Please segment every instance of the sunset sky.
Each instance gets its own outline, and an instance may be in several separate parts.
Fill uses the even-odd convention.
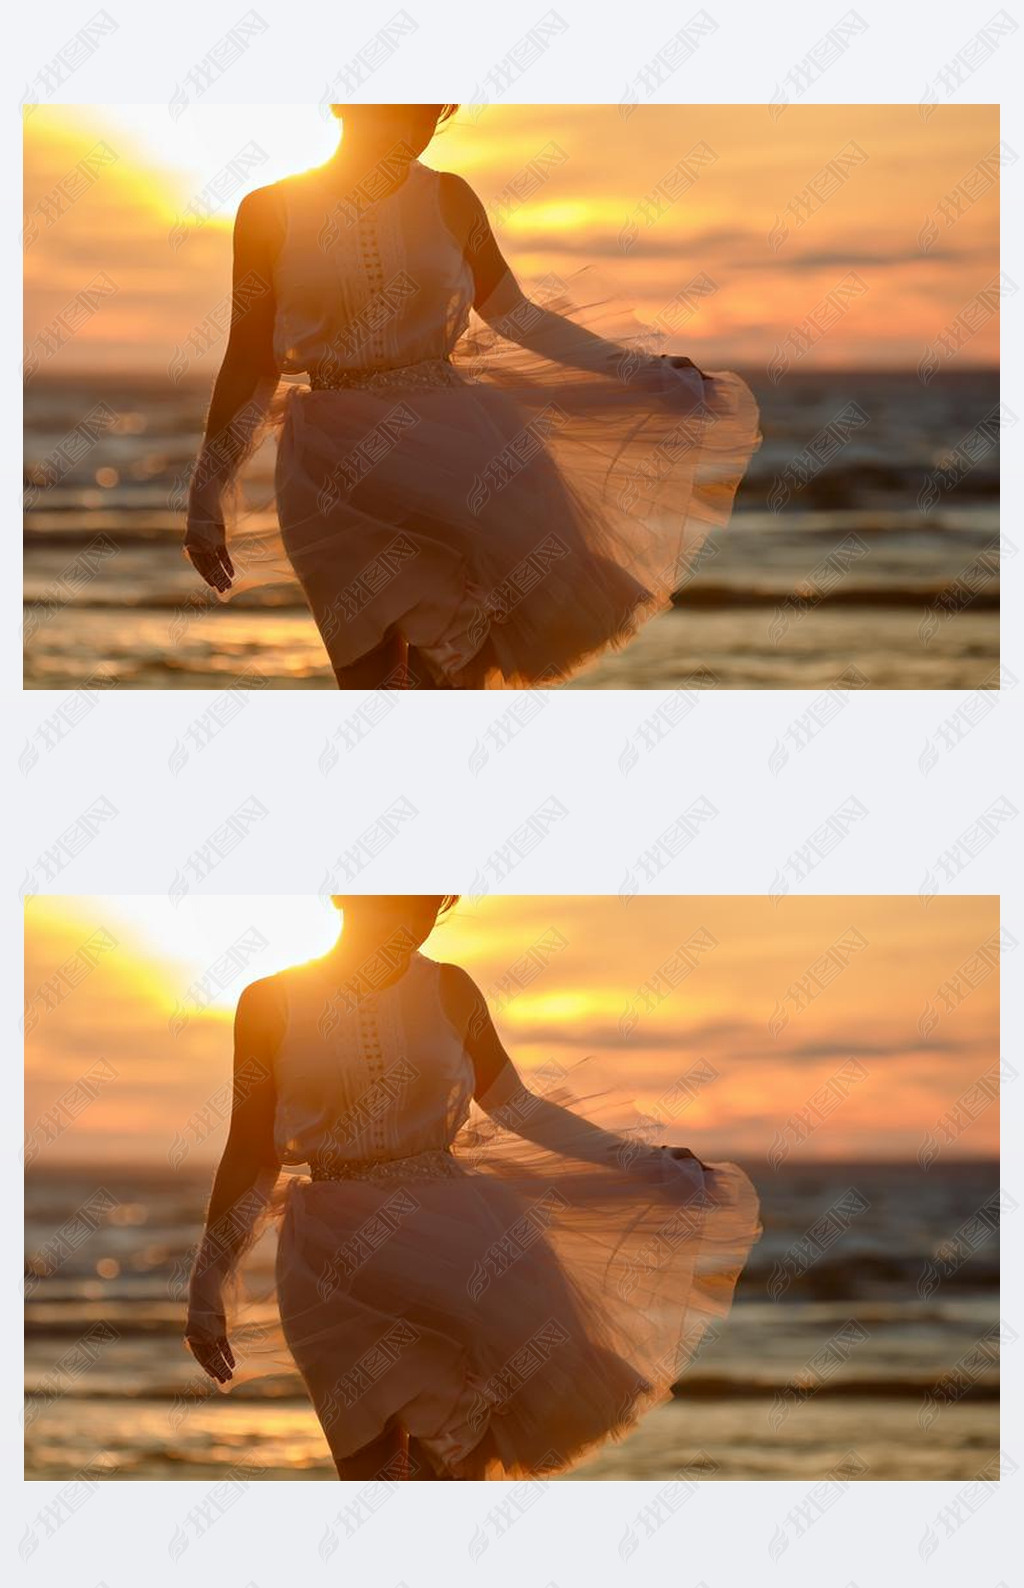
[[[670,313],[671,345],[711,365],[763,366],[786,338],[854,271],[858,290],[836,322],[806,354],[801,367],[916,366],[923,351],[998,272],[998,111],[992,106],[827,106],[791,105],[777,118],[765,106],[637,106],[625,117],[616,106],[468,106],[426,151],[424,162],[464,174],[488,206],[503,249],[524,285],[553,271],[563,277],[591,265],[595,291],[621,294],[649,324],[699,277],[707,278],[683,326]],[[189,106],[175,119],[166,105],[99,107],[43,105],[26,116],[26,344],[46,348],[48,372],[103,370],[167,371],[197,341],[196,328],[217,317],[230,286],[230,228],[239,199],[254,187],[321,162],[332,150],[337,130],[317,106]],[[976,365],[998,357],[996,317],[983,316],[960,360]],[[213,370],[223,344],[218,333],[205,354],[190,356],[190,368]],[[680,169],[695,172],[681,194]],[[74,309],[85,293],[89,312]]]
[[[464,900],[424,946],[427,955],[462,963],[486,993],[509,1052],[527,1074],[552,1061],[567,1067],[592,1055],[603,1078],[648,1111],[671,1121],[669,1138],[712,1156],[764,1157],[781,1136],[791,1161],[821,1157],[914,1157],[928,1132],[965,1091],[998,1063],[997,901],[990,898],[838,898],[663,898],[501,897]],[[97,1160],[165,1163],[175,1140],[190,1135],[189,1122],[231,1075],[231,1011],[243,986],[258,976],[324,952],[334,938],[338,918],[326,902],[311,896],[219,896],[181,900],[141,895],[117,897],[34,897],[26,903],[27,1126],[48,1165]],[[997,1109],[981,1109],[948,1155],[998,1152]],[[796,1125],[836,1076],[845,1076],[838,1106],[821,1107],[810,1136]],[[225,1132],[216,1114],[194,1161],[215,1156]],[[46,1122],[71,1112],[57,1133]]]

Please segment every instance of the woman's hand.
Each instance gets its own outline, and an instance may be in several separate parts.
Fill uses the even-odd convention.
[[[207,584],[220,593],[226,592],[230,587],[234,574],[234,568],[227,549],[225,524],[221,521],[188,522],[185,539],[185,551],[193,565]]]
[[[693,369],[705,380],[709,378],[705,373],[688,358],[680,356],[660,355],[671,367],[675,368],[684,369],[688,368]]]
[[[670,1157],[680,1160],[690,1159],[697,1163],[702,1170],[710,1171],[710,1167],[697,1158],[695,1154],[689,1149],[664,1146],[660,1149],[667,1153]]]
[[[218,1383],[225,1383],[232,1379],[235,1361],[222,1323],[219,1329],[195,1325],[189,1325],[186,1335],[186,1344],[204,1372]]]

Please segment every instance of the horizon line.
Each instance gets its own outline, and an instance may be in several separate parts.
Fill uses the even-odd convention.
[[[73,379],[114,381],[131,375],[163,375],[172,380],[162,365],[131,365],[112,372],[108,366],[85,367],[62,371],[37,370],[23,385],[54,383]],[[842,364],[821,364],[787,370],[785,379],[826,374],[861,373],[918,375],[918,365],[912,363],[900,364]],[[944,377],[1001,372],[1001,362],[968,364],[936,371],[927,384]],[[184,374],[172,382],[176,387],[214,375],[218,366],[211,362],[208,372],[205,368]],[[760,364],[734,362],[735,371],[759,372],[766,369]],[[283,372],[279,379],[291,374],[303,379],[302,372]]]
[[[932,1161],[928,1168],[923,1168],[915,1157],[890,1155],[872,1156],[855,1155],[788,1158],[774,1169],[766,1156],[751,1156],[740,1152],[733,1158],[718,1160],[765,1165],[776,1175],[780,1168],[806,1168],[828,1165],[897,1166],[916,1167],[923,1175],[939,1164],[941,1155]],[[186,1167],[184,1160],[180,1166],[162,1165],[150,1160],[135,1160],[111,1161],[108,1157],[91,1160],[76,1160],[66,1159],[50,1164],[33,1163],[25,1169],[25,1178],[37,1173],[58,1172],[82,1172],[95,1169],[113,1172],[163,1173],[178,1174]],[[946,1157],[945,1164],[1001,1165],[1000,1154],[954,1154]],[[215,1168],[219,1160],[219,1154],[192,1165],[205,1170]],[[303,1172],[303,1164],[281,1165],[281,1172],[292,1170]]]

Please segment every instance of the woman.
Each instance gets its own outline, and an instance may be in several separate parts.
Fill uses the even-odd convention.
[[[248,987],[239,1001],[235,1035],[235,1094],[232,1121],[192,1276],[186,1339],[205,1372],[224,1384],[235,1368],[226,1322],[226,1289],[267,1205],[281,1165],[310,1164],[309,1178],[290,1178],[278,1248],[277,1295],[285,1338],[311,1396],[341,1478],[491,1479],[555,1474],[610,1436],[622,1436],[651,1404],[666,1397],[710,1323],[724,1315],[758,1225],[757,1198],[742,1171],[606,1130],[524,1085],[500,1043],[482,996],[465,971],[423,957],[418,947],[455,900],[452,896],[343,896],[343,933],[331,954]],[[475,1129],[466,1124],[473,1098],[485,1118]]]
[[[747,386],[733,374],[704,375],[686,358],[658,358],[608,339],[524,295],[499,250],[480,200],[460,177],[427,168],[417,158],[456,105],[332,106],[345,131],[337,153],[324,166],[251,193],[240,204],[235,228],[232,326],[190,492],[186,549],[201,577],[225,595],[236,577],[225,525],[239,469],[268,422],[282,424],[274,486],[284,549],[316,619],[340,687],[524,687],[564,680],[608,646],[621,644],[685,582],[707,530],[727,521],[736,489],[759,438],[757,408]],[[271,577],[265,550],[253,542],[245,577]],[[484,326],[465,338],[471,306]],[[281,402],[275,395],[280,375],[294,378]],[[609,311],[598,307],[583,313],[599,322]]]

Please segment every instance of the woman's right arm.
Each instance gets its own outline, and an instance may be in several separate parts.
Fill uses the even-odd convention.
[[[283,239],[283,220],[280,197],[273,188],[261,188],[246,196],[238,208],[234,230],[231,323],[226,351],[214,387],[203,442],[190,484],[185,548],[194,566],[208,584],[222,592],[229,587],[234,571],[226,545],[223,494],[245,456],[279,374],[274,353],[275,301],[273,287],[274,264]]]
[[[204,1232],[191,1274],[186,1341],[205,1372],[222,1383],[231,1377],[235,1363],[226,1334],[224,1290],[250,1240],[278,1175],[280,1164],[274,1141],[275,1097],[273,1064],[284,1028],[284,1014],[279,992],[272,978],[249,985],[240,997],[235,1018],[232,1111],[228,1138],[215,1176]]]

